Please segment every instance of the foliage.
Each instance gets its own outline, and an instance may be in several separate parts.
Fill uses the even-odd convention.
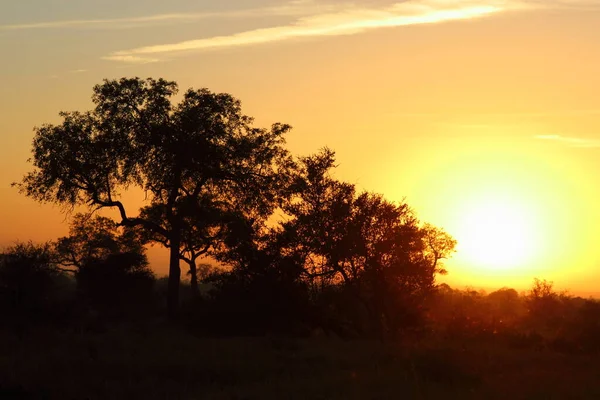
[[[471,343],[477,341],[496,343],[516,348],[533,348],[539,350],[545,349],[567,353],[587,353],[600,351],[600,325],[600,304],[598,300],[573,297],[555,291],[551,282],[535,279],[529,292],[519,295],[514,289],[503,288],[489,294],[472,290],[456,290],[444,285],[439,285],[437,294],[428,305],[428,316],[430,332],[447,340],[457,340]]]
[[[52,246],[48,244],[37,245],[30,242],[28,243],[18,243],[4,250],[0,256],[0,308],[6,323],[12,321],[19,324],[30,323],[58,318],[66,296],[69,291],[69,280],[59,269],[53,260]]]
[[[355,185],[334,179],[335,153],[326,148],[315,154],[293,160],[283,144],[288,125],[274,124],[270,129],[254,128],[252,119],[242,113],[240,101],[227,94],[216,94],[204,89],[187,91],[177,105],[171,102],[178,89],[173,81],[134,78],[104,82],[93,89],[93,111],[61,113],[62,123],[37,127],[33,145],[33,169],[16,186],[35,200],[61,204],[69,209],[85,204],[91,209],[116,208],[120,222],[99,216],[75,214],[68,235],[48,244],[19,243],[0,254],[0,311],[9,330],[16,328],[21,344],[24,328],[55,324],[67,338],[53,354],[55,343],[45,335],[58,333],[45,326],[38,337],[50,359],[67,373],[55,377],[58,390],[39,379],[36,371],[49,368],[41,358],[32,364],[28,344],[14,353],[20,356],[0,367],[18,385],[34,384],[56,396],[99,398],[137,394],[150,386],[147,397],[249,397],[264,398],[266,394],[350,398],[406,396],[420,398],[447,396],[452,391],[460,398],[514,398],[516,394],[504,391],[513,368],[524,356],[541,360],[535,367],[550,377],[540,387],[558,382],[546,366],[564,363],[553,354],[600,353],[600,302],[556,292],[552,282],[536,279],[528,292],[521,295],[509,287],[488,293],[471,289],[457,290],[435,280],[447,272],[442,261],[451,256],[458,242],[442,229],[420,221],[406,202],[392,202],[373,192],[358,192]],[[305,353],[296,339],[274,339],[265,350],[260,342],[212,341],[198,336],[273,335],[392,339],[393,347],[376,347],[375,343],[331,341],[315,353]],[[156,320],[154,302],[165,286],[169,317],[176,317],[180,287],[180,260],[189,265],[190,295],[181,316],[184,327],[194,335],[175,329],[144,342],[147,332],[163,334]],[[170,250],[169,277],[156,282],[147,261],[145,245],[158,242]],[[120,196],[132,186],[144,190],[148,200],[134,217]],[[78,366],[93,369],[103,382],[85,376],[81,387],[69,387]],[[135,330],[134,338],[110,335],[108,326],[119,323]],[[135,359],[138,363],[133,380],[112,369]],[[6,350],[11,352],[11,333],[0,330]],[[15,378],[14,366],[30,372],[29,378]],[[556,393],[573,395],[572,388],[556,387]],[[104,334],[88,327],[104,321]],[[289,381],[289,387],[263,383]],[[231,367],[236,362],[247,363],[242,370]],[[526,399],[545,392],[525,392]],[[318,382],[314,388],[306,388],[306,381]],[[488,369],[485,379],[475,371]],[[104,378],[112,373],[117,385]],[[282,366],[294,368],[282,376]],[[8,393],[0,383],[0,397]]]
[[[132,229],[121,229],[117,223],[107,217],[82,214],[75,214],[72,219],[70,225],[69,235],[58,239],[55,244],[55,252],[59,263],[67,268],[74,268],[73,272],[79,272],[88,264],[102,260],[116,254],[137,254],[141,259],[138,264],[147,264],[143,242],[136,231]]]
[[[122,226],[139,226],[151,233],[152,237],[170,249],[169,314],[175,316],[179,302],[180,258],[182,249],[197,249],[211,244],[211,238],[198,236],[186,244],[186,217],[192,209],[197,215],[202,215],[204,204],[215,204],[259,218],[269,215],[279,198],[288,157],[283,137],[290,127],[283,124],[274,124],[270,130],[252,127],[252,119],[242,113],[240,101],[227,94],[215,94],[206,89],[186,91],[178,104],[172,104],[171,99],[178,91],[177,83],[159,79],[124,78],[120,80],[107,80],[93,88],[94,109],[87,112],[61,112],[62,123],[55,125],[44,125],[37,129],[33,143],[33,169],[17,185],[23,193],[37,200],[71,206],[85,204],[95,208],[111,207],[119,211]],[[131,186],[136,186],[146,191],[152,208],[157,208],[160,218],[148,218],[142,213],[136,217],[130,216],[119,194]]]
[[[78,214],[73,217],[70,229],[69,236],[58,239],[55,245],[56,260],[66,267],[71,267],[76,279],[81,305],[92,308],[107,314],[115,315],[136,309],[141,310],[145,303],[152,302],[154,276],[149,266],[141,238],[135,230],[127,228],[121,228],[113,221],[107,217]]]
[[[387,333],[395,334],[401,328],[415,322],[418,317],[420,305],[433,287],[436,273],[444,273],[440,260],[447,257],[453,250],[456,242],[443,231],[430,225],[421,225],[406,203],[396,204],[385,200],[382,196],[370,193],[357,194],[353,185],[340,182],[332,178],[329,171],[335,164],[334,152],[325,148],[321,153],[300,159],[295,180],[292,185],[293,199],[283,209],[291,218],[282,224],[279,234],[283,254],[295,256],[302,263],[304,275],[316,296],[323,292],[325,287],[333,285],[344,286],[343,292],[352,293],[352,309],[361,309],[369,321],[361,321],[358,315],[353,316],[357,331],[372,330],[373,334],[383,335]]]

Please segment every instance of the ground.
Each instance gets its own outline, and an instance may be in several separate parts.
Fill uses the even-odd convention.
[[[324,337],[294,339],[271,336],[258,338],[204,338],[195,336],[184,330],[163,325],[132,328],[115,327],[96,332],[52,331],[39,330],[18,336],[10,333],[2,334],[0,346],[0,398],[65,399],[400,399],[600,399],[600,371],[596,357],[589,355],[569,355],[546,349],[520,349],[486,343],[436,341],[408,343],[346,340]]]

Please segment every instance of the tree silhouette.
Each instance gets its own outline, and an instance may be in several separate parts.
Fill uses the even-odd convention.
[[[214,289],[210,293],[209,301],[220,316],[217,320],[213,320],[213,328],[229,332],[252,334],[271,332],[289,333],[297,333],[309,324],[310,315],[313,309],[308,295],[306,282],[301,279],[304,269],[295,254],[285,254],[282,250],[278,235],[266,226],[265,220],[261,223],[240,218],[229,226],[229,233],[214,253],[217,260],[223,264],[230,267],[230,271],[223,271],[208,278],[214,285]]]
[[[198,278],[198,270],[197,260],[214,252],[229,234],[232,221],[238,217],[238,212],[230,203],[218,200],[215,196],[202,196],[195,203],[191,204],[187,201],[179,201],[176,205],[178,213],[181,217],[181,238],[180,259],[189,265],[189,269],[191,293],[195,297],[199,297]],[[140,215],[145,219],[154,223],[168,226],[168,221],[166,215],[166,208],[161,203],[142,208]],[[169,245],[163,236],[152,231],[142,231],[142,237],[145,242],[157,242],[167,246]]]
[[[161,238],[160,242],[170,249],[168,296],[168,313],[172,318],[176,315],[179,301],[180,261],[185,221],[181,210],[201,210],[203,198],[214,199],[249,213],[268,215],[275,204],[281,184],[278,168],[286,163],[288,156],[282,137],[291,127],[275,123],[270,130],[252,127],[252,118],[242,114],[240,101],[227,94],[215,94],[206,89],[188,90],[178,104],[173,105],[169,99],[178,92],[176,83],[160,79],[124,79],[107,81],[93,88],[94,109],[87,112],[61,112],[62,124],[37,127],[33,145],[33,169],[17,185],[23,193],[37,200],[72,206],[84,204],[94,208],[116,208],[119,212],[122,226],[139,226]],[[131,217],[119,195],[130,186],[137,186],[147,193],[151,206],[163,207],[164,220],[156,221],[139,216]],[[185,209],[177,206],[186,203]]]
[[[433,272],[443,275],[448,272],[442,267],[442,261],[450,256],[455,250],[457,242],[454,238],[442,229],[434,226],[426,222],[421,228],[425,245],[424,257],[425,257],[433,270]]]
[[[311,283],[313,290],[320,291],[331,285],[342,287],[349,292],[357,303],[352,308],[363,307],[370,321],[361,324],[381,335],[387,332],[395,332],[402,325],[415,318],[412,314],[418,313],[424,297],[434,286],[436,274],[445,272],[441,266],[440,260],[449,256],[456,243],[448,234],[430,225],[421,225],[407,204],[389,202],[380,195],[365,192],[358,196],[353,185],[334,180],[329,173],[335,162],[334,153],[327,148],[316,155],[300,159],[293,187],[294,198],[283,209],[292,217],[282,224],[280,234],[284,253],[297,255],[304,267],[305,275]]]
[[[37,245],[30,242],[28,243],[19,243],[4,250],[0,256],[0,307],[4,319],[11,319],[22,327],[22,325],[55,315],[59,310],[57,304],[64,298],[68,283],[66,278],[55,264],[52,247],[49,243]]]
[[[553,281],[542,280],[535,278],[532,286],[527,296],[525,302],[529,316],[529,319],[534,328],[546,333],[550,331],[558,331],[561,326],[564,325],[569,313],[566,307],[570,296],[565,292],[555,292]]]
[[[74,273],[80,294],[90,306],[117,314],[135,303],[139,305],[151,299],[154,276],[149,267],[141,237],[137,231],[127,227],[123,228],[111,219],[100,216],[93,217],[83,214],[78,214],[73,217],[70,228],[69,236],[60,238],[55,243],[54,259],[66,270]]]
[[[58,239],[54,245],[56,261],[67,271],[77,273],[88,264],[104,259],[116,254],[134,254],[139,258],[145,261],[145,251],[141,237],[134,229],[126,228],[122,231],[118,224],[110,218],[99,216],[93,217],[89,215],[79,213],[73,217],[70,226],[69,235]]]
[[[352,251],[351,245],[348,241],[348,223],[355,192],[355,186],[332,179],[328,171],[335,166],[335,154],[327,148],[312,156],[300,158],[297,168],[297,173],[290,190],[294,193],[293,199],[284,205],[283,210],[293,218],[282,224],[281,239],[283,246],[289,247],[287,251],[295,253],[302,259],[306,275],[315,290],[329,282],[342,279],[347,282],[351,279],[342,263],[347,252]]]

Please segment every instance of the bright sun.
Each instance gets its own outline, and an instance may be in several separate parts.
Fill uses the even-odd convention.
[[[538,250],[539,238],[532,212],[522,205],[504,198],[505,199],[479,199],[468,208],[464,210],[460,218],[459,230],[455,233],[459,244],[457,249],[464,259],[476,267],[490,269],[510,269],[526,265],[534,259]]]

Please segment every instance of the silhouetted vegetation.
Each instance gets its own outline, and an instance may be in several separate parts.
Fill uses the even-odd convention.
[[[584,368],[587,355],[600,353],[600,302],[556,292],[551,282],[536,279],[526,294],[506,287],[488,294],[474,290],[457,290],[436,281],[438,275],[447,273],[442,262],[453,254],[457,242],[444,230],[419,220],[407,203],[387,201],[381,194],[358,191],[355,185],[334,178],[335,153],[327,147],[310,156],[294,157],[284,148],[284,135],[291,127],[277,123],[269,129],[253,128],[252,119],[242,113],[240,101],[227,94],[216,94],[204,89],[187,91],[177,105],[169,101],[178,90],[174,81],[132,79],[105,82],[94,88],[93,111],[61,113],[62,123],[37,127],[33,144],[33,170],[16,186],[33,199],[72,207],[86,205],[91,213],[72,215],[69,235],[47,244],[20,243],[4,249],[0,257],[0,310],[3,316],[2,351],[14,360],[0,362],[0,397],[97,398],[282,398],[433,398],[530,398],[548,393],[594,398],[600,391],[597,384],[574,389],[558,384],[549,366]],[[169,277],[157,280],[149,267],[145,245],[159,243],[170,250]],[[520,379],[511,369],[520,358],[528,358],[542,378],[512,393],[509,380]],[[144,190],[149,198],[134,217],[119,195],[133,185]],[[119,221],[93,214],[102,208],[116,208]],[[189,286],[181,282],[180,260],[189,265]],[[599,375],[587,371],[584,378],[589,383]]]
[[[520,295],[513,289],[505,288],[488,294],[473,290],[454,290],[445,285],[438,288],[438,292],[430,305],[429,324],[430,332],[443,338],[460,340],[464,342],[481,341],[521,348],[544,350],[553,350],[570,354],[586,354],[598,352],[600,341],[600,301],[591,298],[585,299],[554,291],[552,282],[536,279],[529,291]]]
[[[73,219],[69,236],[59,239],[55,245],[57,261],[65,268],[71,268],[77,285],[79,307],[101,314],[106,317],[127,314],[131,318],[132,312],[126,313],[125,310],[143,312],[147,305],[152,303],[155,297],[153,292],[154,276],[149,267],[143,244],[136,231],[127,228],[120,232],[116,223],[108,218],[97,216],[93,218],[78,213]]]
[[[0,257],[0,306],[3,322],[9,327],[15,328],[19,333],[32,325],[49,323],[64,320],[62,313],[68,297],[73,291],[71,282],[58,267],[54,260],[51,244],[36,245],[32,243],[19,243],[4,250]]]
[[[287,152],[283,147],[283,135],[290,129],[287,125],[275,124],[269,129],[253,128],[251,118],[241,113],[240,101],[227,94],[216,94],[204,89],[187,91],[179,104],[173,105],[170,100],[178,91],[176,83],[163,80],[125,79],[109,81],[94,87],[93,101],[96,107],[90,112],[62,112],[62,124],[37,127],[33,145],[33,171],[27,174],[18,186],[27,195],[40,201],[57,203],[68,206],[85,205],[97,208],[113,208],[119,211],[122,226],[142,227],[156,240],[170,249],[168,300],[169,315],[175,318],[179,304],[180,259],[185,251],[196,251],[212,243],[213,236],[205,234],[207,227],[198,227],[198,235],[187,241],[188,217],[193,222],[207,213],[235,211],[261,218],[269,214],[275,205],[288,158]],[[144,190],[150,198],[151,209],[132,217],[118,195],[119,191],[134,185]]]

